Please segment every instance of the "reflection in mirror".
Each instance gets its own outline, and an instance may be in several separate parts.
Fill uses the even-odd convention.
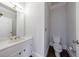
[[[16,26],[17,24],[16,31],[16,35],[20,37],[23,36],[24,36],[24,13],[23,12],[19,12],[18,10],[17,15],[17,22]]]
[[[2,39],[11,38],[17,36],[24,36],[24,14],[15,10],[12,9],[5,5],[1,3],[0,4],[0,41]]]
[[[3,39],[10,37],[12,35],[16,35],[13,33],[17,32],[14,30],[17,28],[14,27],[13,23],[13,22],[16,18],[16,12],[8,8],[4,5],[3,6],[0,2],[0,40]],[[12,28],[16,28],[14,29]]]

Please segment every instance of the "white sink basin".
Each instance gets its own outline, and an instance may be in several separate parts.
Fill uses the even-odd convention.
[[[18,37],[14,36],[12,37],[10,37],[9,42],[12,43],[22,40],[24,39],[22,37]]]

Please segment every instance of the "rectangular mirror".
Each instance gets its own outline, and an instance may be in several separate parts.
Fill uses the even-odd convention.
[[[19,11],[14,10],[1,3],[0,4],[0,38],[6,38],[7,36],[7,38],[11,36],[24,36],[24,13],[23,13]],[[17,6],[16,5],[16,7],[17,7]]]

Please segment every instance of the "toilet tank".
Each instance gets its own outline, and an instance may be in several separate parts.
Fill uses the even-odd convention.
[[[54,36],[53,39],[54,43],[60,43],[60,36]]]

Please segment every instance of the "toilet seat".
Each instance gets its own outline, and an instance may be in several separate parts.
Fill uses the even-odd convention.
[[[62,50],[62,46],[59,44],[53,44],[54,50],[57,52],[61,52]]]

